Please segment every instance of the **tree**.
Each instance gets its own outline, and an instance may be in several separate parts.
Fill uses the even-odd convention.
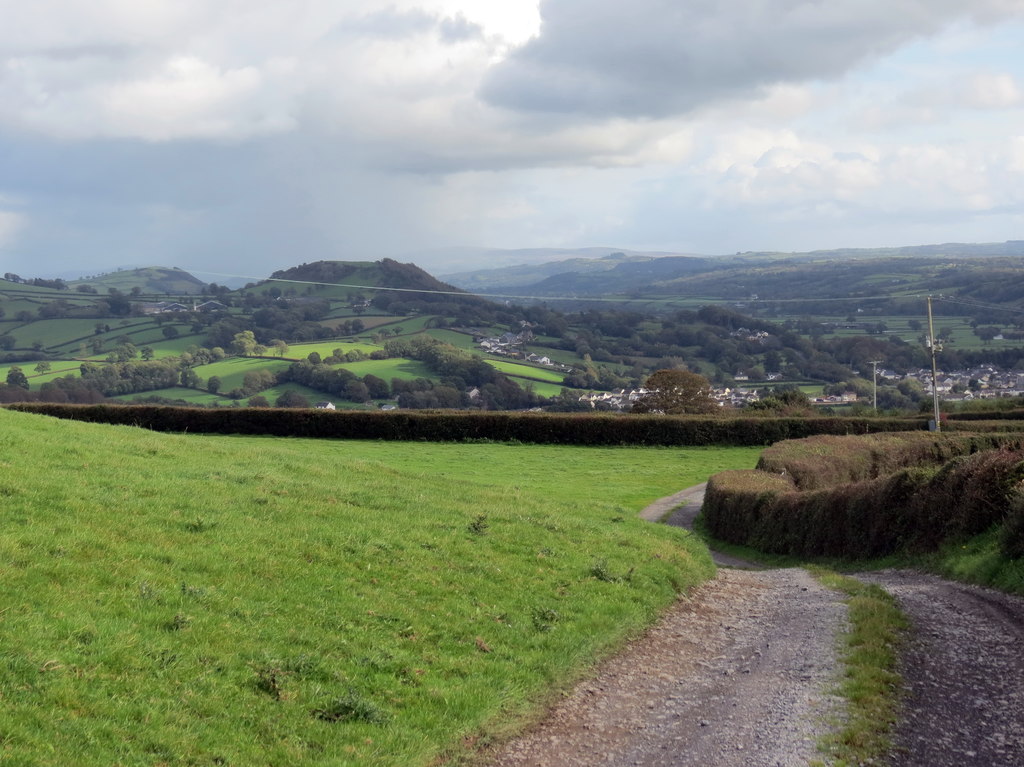
[[[141,350],[141,357],[143,361],[148,361],[153,359],[155,353],[152,347],[148,346],[144,346]]]
[[[8,371],[6,378],[7,385],[19,387],[25,389],[29,389],[29,383],[26,376],[19,366],[13,366]]]
[[[275,401],[275,407],[308,408],[310,405],[308,399],[301,394],[292,390],[287,390],[278,397]]]
[[[219,390],[221,386],[222,382],[221,377],[214,375],[208,378],[207,383],[207,390],[211,393],[216,394]]]
[[[644,384],[647,393],[639,398],[633,405],[632,412],[639,413],[658,413],[671,414],[694,413],[707,413],[717,411],[717,406],[711,395],[711,385],[707,378],[695,373],[679,370],[659,370],[648,377]]]
[[[173,326],[167,326],[162,328],[162,335],[167,339],[171,339],[175,338],[180,334],[177,328]]]
[[[235,334],[231,346],[231,351],[238,356],[250,356],[254,354],[258,345],[256,340],[252,331],[243,331]]]
[[[51,367],[50,363],[46,360],[42,360],[37,363],[34,369],[37,374],[44,374],[50,371]]]

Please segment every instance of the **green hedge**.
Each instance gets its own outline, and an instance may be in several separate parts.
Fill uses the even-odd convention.
[[[685,416],[622,416],[603,414],[566,414],[400,410],[396,411],[327,411],[307,409],[233,408],[183,408],[147,405],[76,405],[45,403],[18,403],[8,406],[21,411],[91,422],[137,426],[158,431],[234,434],[259,434],[313,438],[454,441],[480,440],[593,445],[617,445],[624,444],[678,446],[722,445],[755,446],[818,434],[864,434],[926,428],[924,420],[859,418],[744,418]]]
[[[1010,410],[992,410],[972,411],[957,413],[951,413],[944,415],[945,422],[952,421],[988,421],[1011,420],[1024,420],[1024,409],[1014,409]]]

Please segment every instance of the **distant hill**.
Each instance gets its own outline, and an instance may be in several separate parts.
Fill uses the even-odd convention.
[[[202,293],[207,284],[185,271],[177,268],[153,267],[128,269],[70,281],[66,284],[74,291],[80,286],[90,286],[100,293],[106,293],[113,287],[123,293],[129,293],[136,287],[144,294],[196,295]]]
[[[748,252],[718,256],[628,256],[622,253],[595,259],[574,259],[446,275],[446,279],[464,289],[485,293],[505,291],[534,296],[604,296],[640,293],[649,295],[678,294],[741,298],[756,293],[762,297],[795,298],[847,295],[857,291],[869,296],[881,290],[928,290],[938,286],[936,276],[953,268],[973,283],[983,278],[983,272],[994,267],[1019,273],[1024,252],[1024,240],[1001,243],[966,244],[962,243],[871,249],[844,249],[798,253]]]
[[[654,261],[658,257],[651,255],[629,255],[621,250],[601,257],[579,257],[542,263],[522,264],[495,269],[488,269],[459,273],[444,277],[465,290],[479,290],[483,292],[508,289],[537,284],[561,274],[586,275],[610,271],[622,264],[630,263],[634,264]]]
[[[319,261],[274,272],[269,280],[261,285],[272,286],[278,282],[310,283],[326,287],[339,286],[337,293],[343,295],[361,287],[384,287],[411,290],[454,292],[464,292],[455,286],[442,282],[414,264],[408,264],[385,258],[375,262]],[[319,290],[320,296],[333,291]]]
[[[509,268],[516,269],[531,265],[542,268],[544,277],[557,272],[545,269],[548,263],[564,263],[570,261],[598,261],[609,257],[650,259],[668,256],[693,255],[685,253],[662,251],[640,251],[617,247],[598,246],[582,248],[537,248],[513,249],[461,247],[432,250],[408,254],[408,259],[439,275],[443,279],[448,280],[456,274],[463,275],[474,272]]]

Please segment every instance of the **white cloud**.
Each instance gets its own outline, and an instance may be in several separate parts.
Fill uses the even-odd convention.
[[[4,210],[0,209],[0,248],[8,247],[14,243],[18,234],[24,229],[28,222],[27,217],[21,213],[9,210]]]

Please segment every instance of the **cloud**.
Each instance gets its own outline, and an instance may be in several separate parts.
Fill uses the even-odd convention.
[[[19,232],[24,228],[27,223],[26,217],[22,214],[15,211],[5,210],[0,209],[0,247],[7,247],[14,243]]]
[[[772,85],[835,78],[870,60],[889,53],[916,38],[937,33],[954,21],[993,22],[1024,14],[1024,4],[1018,0],[978,0],[968,4],[955,0],[864,0],[844,3],[813,0],[736,0],[726,3],[704,0],[681,3],[674,0],[545,0],[540,7],[543,21],[539,36],[521,46],[486,75],[480,94],[489,103],[515,111],[556,115],[658,117],[683,114],[723,99],[757,97]]]

